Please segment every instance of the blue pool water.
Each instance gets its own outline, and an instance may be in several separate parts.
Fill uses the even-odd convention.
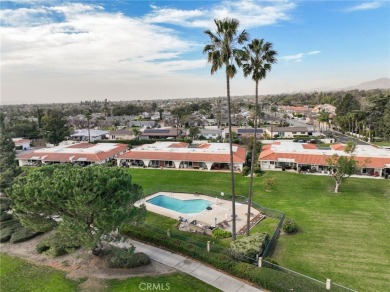
[[[147,201],[152,204],[178,212],[183,213],[198,213],[206,209],[207,207],[213,204],[209,201],[201,199],[183,200],[178,199],[174,198],[164,195],[159,195]]]

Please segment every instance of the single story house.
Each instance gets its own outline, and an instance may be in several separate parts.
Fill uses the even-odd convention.
[[[102,164],[111,160],[117,156],[126,152],[128,146],[127,144],[109,143],[102,143],[94,144],[82,142],[83,143],[79,143],[68,145],[64,145],[48,148],[44,148],[36,150],[27,154],[23,154],[15,158],[19,161],[19,166],[35,166],[43,164],[51,164],[68,163],[79,164],[83,166],[93,164]]]
[[[15,146],[17,149],[20,148],[23,150],[29,149],[31,147],[31,143],[32,141],[28,139],[18,138],[12,138],[13,143],[14,141]]]
[[[272,126],[265,129],[265,134],[272,138],[276,135],[281,138],[293,138],[296,136],[304,135],[308,135],[309,133],[307,127],[282,127]]]
[[[128,129],[119,129],[117,130],[112,130],[105,136],[110,140],[129,140],[134,139],[134,132]]]
[[[143,145],[132,149],[116,158],[118,166],[132,167],[133,166],[143,167],[164,168],[189,169],[226,170],[230,170],[230,160],[229,143],[205,143],[201,142],[197,144],[190,144],[182,142],[154,142],[156,143]],[[242,171],[246,156],[246,149],[238,145],[233,145],[233,167],[235,171]]]
[[[344,151],[345,144],[334,144],[330,147],[326,149],[322,148],[318,148],[316,144],[300,143],[296,143],[289,141],[277,141],[272,144],[264,145],[259,156],[259,160],[260,167],[264,170],[282,169],[307,170],[313,172],[326,172],[330,171],[328,164],[326,160],[336,154],[340,156],[348,155]],[[390,151],[383,149],[374,147],[370,145],[357,145],[354,155],[359,164],[360,170],[358,174],[381,177],[386,177],[390,175]]]
[[[200,129],[200,133],[199,136],[203,136],[207,139],[215,139],[222,136],[222,130],[220,129]]]
[[[137,127],[144,128],[148,127],[152,128],[157,126],[157,125],[156,121],[144,120],[132,120],[134,121],[130,121],[129,124],[130,127]]]
[[[146,129],[142,130],[142,133],[140,137],[142,139],[161,139],[172,138],[176,139],[177,137],[181,135],[182,131],[180,129],[174,128],[154,128],[150,129]]]
[[[254,128],[238,128],[237,131],[238,136],[254,136]],[[256,131],[256,136],[258,137],[262,137],[263,135],[263,129],[259,128],[257,128]]]
[[[90,138],[90,142],[91,142],[104,139],[109,132],[109,131],[89,129],[91,130],[88,131],[88,129],[83,129],[77,131],[71,135],[72,140],[77,141],[89,141],[89,136]]]

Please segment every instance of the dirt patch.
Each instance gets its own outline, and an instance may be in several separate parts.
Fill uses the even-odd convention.
[[[170,274],[178,271],[177,270],[154,261],[150,264],[146,266],[129,269],[115,269],[107,268],[105,260],[99,257],[95,256],[89,251],[83,248],[76,250],[73,254],[68,254],[53,258],[48,257],[44,254],[38,254],[35,249],[37,243],[49,234],[45,234],[24,242],[15,244],[9,243],[0,243],[0,251],[9,255],[18,257],[29,261],[35,264],[47,266],[67,272],[67,277],[76,280],[76,279],[89,278],[79,286],[86,291],[97,291],[102,290],[105,286],[104,279],[124,279],[139,276],[139,277],[148,276]]]

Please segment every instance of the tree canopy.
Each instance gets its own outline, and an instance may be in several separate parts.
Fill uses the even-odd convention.
[[[344,152],[348,155],[342,156],[335,154],[331,157],[326,159],[329,166],[332,171],[332,175],[335,181],[335,188],[334,193],[338,193],[340,184],[353,174],[357,172],[359,168],[358,162],[355,158],[354,152],[356,148],[356,144],[350,141],[346,144]]]
[[[13,186],[9,195],[13,201],[13,209],[16,216],[21,220],[22,224],[37,231],[45,230],[48,225],[52,225],[55,217],[60,218],[57,230],[72,242],[94,250],[100,250],[102,238],[107,237],[124,222],[135,221],[142,221],[145,215],[145,207],[136,208],[134,204],[143,197],[142,187],[132,182],[132,178],[126,170],[119,168],[109,168],[101,166],[81,167],[69,165],[44,166],[30,172],[26,175],[18,178]]]
[[[59,110],[48,110],[46,115],[42,119],[42,126],[41,131],[42,135],[48,142],[56,145],[63,141],[66,136],[70,135],[70,130],[68,124],[67,126],[67,121],[63,113]]]
[[[20,170],[16,163],[17,163],[15,159],[16,155],[15,149],[15,145],[10,136],[8,132],[6,132],[4,128],[0,126],[0,189],[3,190],[8,187],[10,187],[12,183],[14,178],[20,173]]]

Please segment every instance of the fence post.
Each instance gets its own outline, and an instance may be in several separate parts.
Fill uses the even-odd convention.
[[[258,260],[258,267],[262,267],[263,258],[261,257],[259,257]]]
[[[326,282],[326,289],[329,290],[331,289],[331,279],[327,279]]]
[[[207,241],[207,252],[210,252],[210,241]]]
[[[171,237],[170,233],[170,229],[167,229],[167,236],[170,237]]]

